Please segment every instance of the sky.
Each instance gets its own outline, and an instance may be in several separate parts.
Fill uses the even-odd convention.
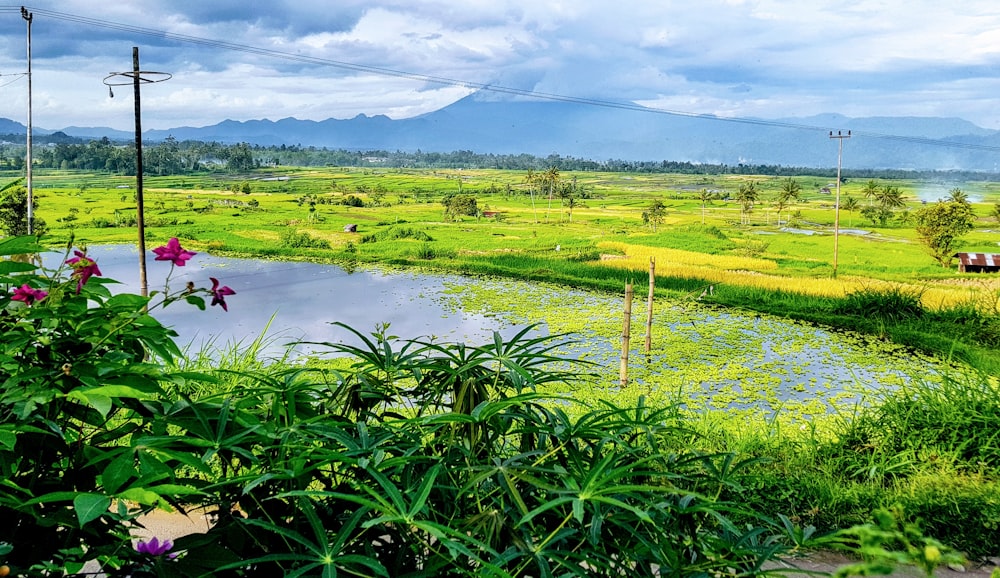
[[[613,102],[628,102],[682,113],[785,120],[832,112],[847,116],[937,116],[962,118],[985,128],[1000,129],[1000,3],[995,0],[635,0],[619,2],[588,0],[216,0],[63,0],[26,5],[31,14],[32,120],[35,127],[100,126],[134,130],[134,104],[130,77],[116,76],[113,99],[103,81],[110,73],[132,71],[132,47],[139,47],[140,70],[170,73],[170,80],[142,85],[142,129],[211,125],[223,120],[351,118],[359,114],[405,118],[437,110],[478,90],[500,98],[522,98],[504,90]],[[0,5],[0,116],[27,123],[27,25],[17,5]]]

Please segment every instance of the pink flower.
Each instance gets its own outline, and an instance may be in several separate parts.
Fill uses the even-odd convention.
[[[211,304],[212,306],[221,305],[224,311],[228,311],[227,305],[224,300],[225,296],[237,294],[236,292],[227,286],[219,286],[219,282],[216,278],[210,277],[212,284],[211,292],[213,296]]]
[[[157,255],[154,260],[166,261],[170,261],[176,266],[184,266],[186,261],[198,253],[183,249],[180,245],[179,240],[175,237],[170,239],[166,245],[155,248],[151,250]]]
[[[136,544],[135,548],[138,553],[157,557],[162,556],[168,552],[173,546],[173,542],[170,540],[165,540],[161,543],[155,536],[147,542],[140,541]],[[174,554],[169,554],[168,557],[172,559],[176,557],[176,553]]]
[[[15,289],[11,300],[21,301],[28,305],[30,305],[45,298],[48,294],[46,291],[32,288],[27,284],[25,284],[20,287]]]
[[[87,257],[85,253],[75,250],[74,253],[76,257],[67,260],[65,263],[73,268],[72,276],[78,278],[77,289],[77,293],[79,294],[84,284],[88,281],[91,276],[99,276],[102,274],[95,261]]]

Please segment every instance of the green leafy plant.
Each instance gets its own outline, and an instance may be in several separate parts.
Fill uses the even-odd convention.
[[[19,571],[44,569],[56,562],[72,573],[78,571],[86,559],[97,559],[111,569],[122,566],[131,554],[127,530],[138,514],[151,507],[165,506],[196,489],[175,483],[156,451],[127,443],[166,425],[158,420],[159,404],[170,397],[164,388],[176,379],[162,368],[179,354],[172,332],[149,315],[150,298],[110,292],[95,260],[79,250],[56,271],[41,271],[30,256],[44,250],[31,238],[19,237],[0,241],[0,286],[6,290],[0,295],[0,328],[4,336],[0,353],[0,476],[3,480],[0,508],[7,523],[0,530],[0,540],[13,546],[8,562]],[[186,289],[175,294],[159,294],[154,307],[183,299],[204,308],[203,294],[212,294],[213,304],[224,304],[226,286],[208,290]],[[183,265],[179,244],[176,252],[164,247],[168,260]]]

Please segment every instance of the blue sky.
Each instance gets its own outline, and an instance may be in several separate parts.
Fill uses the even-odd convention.
[[[131,0],[125,1],[62,0],[32,4],[33,122],[38,127],[105,126],[128,130],[133,126],[131,88],[122,86],[111,99],[101,80],[109,73],[132,70],[132,46],[138,46],[143,70],[171,72],[171,80],[142,88],[143,128],[203,126],[227,119],[295,118],[316,120],[382,114],[399,119],[441,108],[485,84],[574,97],[631,102],[686,113],[777,119],[836,112],[848,116],[942,116],[963,118],[985,128],[1000,129],[1000,4],[994,0],[838,0],[635,0],[628,2],[585,0],[321,0]],[[0,116],[24,122],[26,112],[26,25],[16,5],[0,5]],[[426,77],[463,81],[470,85],[429,82]],[[375,68],[407,73],[399,76],[376,73]]]

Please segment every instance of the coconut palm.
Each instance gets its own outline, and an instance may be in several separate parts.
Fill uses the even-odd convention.
[[[541,182],[548,188],[548,205],[546,213],[546,223],[548,220],[548,215],[551,208],[551,204],[554,193],[558,185],[560,176],[558,168],[554,166],[550,166],[541,176]]]
[[[849,226],[853,226],[853,212],[857,211],[859,207],[858,200],[850,196],[846,196],[841,203],[841,208],[851,213],[852,214],[851,218],[849,222]]]
[[[905,201],[899,188],[894,186],[887,185],[880,188],[876,194],[875,199],[880,207],[890,210],[905,207]]]
[[[711,194],[708,190],[703,188],[699,193],[698,197],[701,202],[702,208],[702,223],[704,226],[705,222],[706,204],[711,198]]]
[[[537,214],[535,208],[534,197],[533,195],[534,187],[538,180],[539,175],[534,172],[534,170],[529,168],[525,177],[524,182],[528,186],[529,196],[530,196],[533,214],[533,221],[537,224]]]
[[[755,204],[759,199],[759,192],[754,181],[745,182],[740,184],[737,194],[736,199],[741,205],[741,224],[750,224],[750,214],[751,214]]]
[[[960,189],[956,187],[949,191],[949,196],[945,201],[969,205],[968,195]]]
[[[869,206],[872,205],[880,189],[879,184],[874,179],[870,179],[864,186],[861,191],[864,196],[868,201]]]
[[[775,204],[778,214],[778,223],[780,226],[780,214],[782,209],[787,208],[800,199],[801,192],[802,188],[800,184],[791,177],[789,177],[782,182],[777,201]]]

